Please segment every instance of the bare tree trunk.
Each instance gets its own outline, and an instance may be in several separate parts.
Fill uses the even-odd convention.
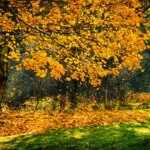
[[[6,81],[3,81],[1,85],[0,86],[0,112],[2,112],[2,104],[5,96],[5,92],[4,94],[5,90],[6,89],[4,89],[6,85]]]
[[[77,104],[76,100],[76,96],[78,87],[78,81],[77,80],[73,80],[73,91],[71,97],[72,108],[75,108]]]
[[[96,92],[96,98],[98,103],[101,103],[101,97],[100,90],[99,90],[97,91]]]
[[[107,107],[108,103],[108,90],[109,89],[105,88],[104,93],[104,98],[105,104]]]
[[[34,112],[37,110],[39,102],[42,96],[42,79],[36,78],[38,79],[34,81],[37,82],[35,84],[36,88],[34,89],[36,89],[35,94],[36,100],[36,104]]]
[[[107,75],[104,80],[104,84],[103,82],[104,86],[104,102],[107,107],[108,104],[108,93],[109,87],[108,83],[109,85],[108,81],[109,77]]]
[[[0,97],[0,112],[2,112],[2,97]]]

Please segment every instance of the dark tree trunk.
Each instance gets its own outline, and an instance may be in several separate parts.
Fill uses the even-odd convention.
[[[78,86],[78,81],[77,80],[73,80],[73,90],[71,94],[71,100],[72,106],[71,104],[72,108],[75,108],[77,104],[76,98]]]

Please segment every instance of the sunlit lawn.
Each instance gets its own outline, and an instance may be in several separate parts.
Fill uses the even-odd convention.
[[[7,137],[0,138],[0,149],[8,150],[6,149],[23,150],[36,149],[41,150],[39,149],[50,150],[149,150],[150,148],[150,122],[145,122],[147,123],[135,124],[134,125],[128,124],[124,124],[108,126],[106,127],[98,126],[79,128],[75,128],[67,130],[48,131],[43,133],[34,135],[30,134],[31,135],[18,136],[13,138]]]

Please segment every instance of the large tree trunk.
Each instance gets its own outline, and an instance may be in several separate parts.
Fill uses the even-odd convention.
[[[6,81],[0,80],[0,112],[2,112],[2,106],[4,95],[4,91],[6,90],[4,90],[6,83]]]

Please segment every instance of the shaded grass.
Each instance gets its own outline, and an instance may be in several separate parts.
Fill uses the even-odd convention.
[[[103,126],[98,126],[79,128],[74,128],[66,130],[48,131],[45,132],[40,134],[32,135],[33,134],[23,136],[19,136],[12,139],[4,138],[1,142],[1,137],[0,140],[0,149],[8,150],[12,149],[13,150],[28,150],[33,149],[38,150],[42,149],[47,150],[149,150],[150,148],[150,122],[144,122],[146,123],[134,124],[115,124],[111,126],[101,127]]]

